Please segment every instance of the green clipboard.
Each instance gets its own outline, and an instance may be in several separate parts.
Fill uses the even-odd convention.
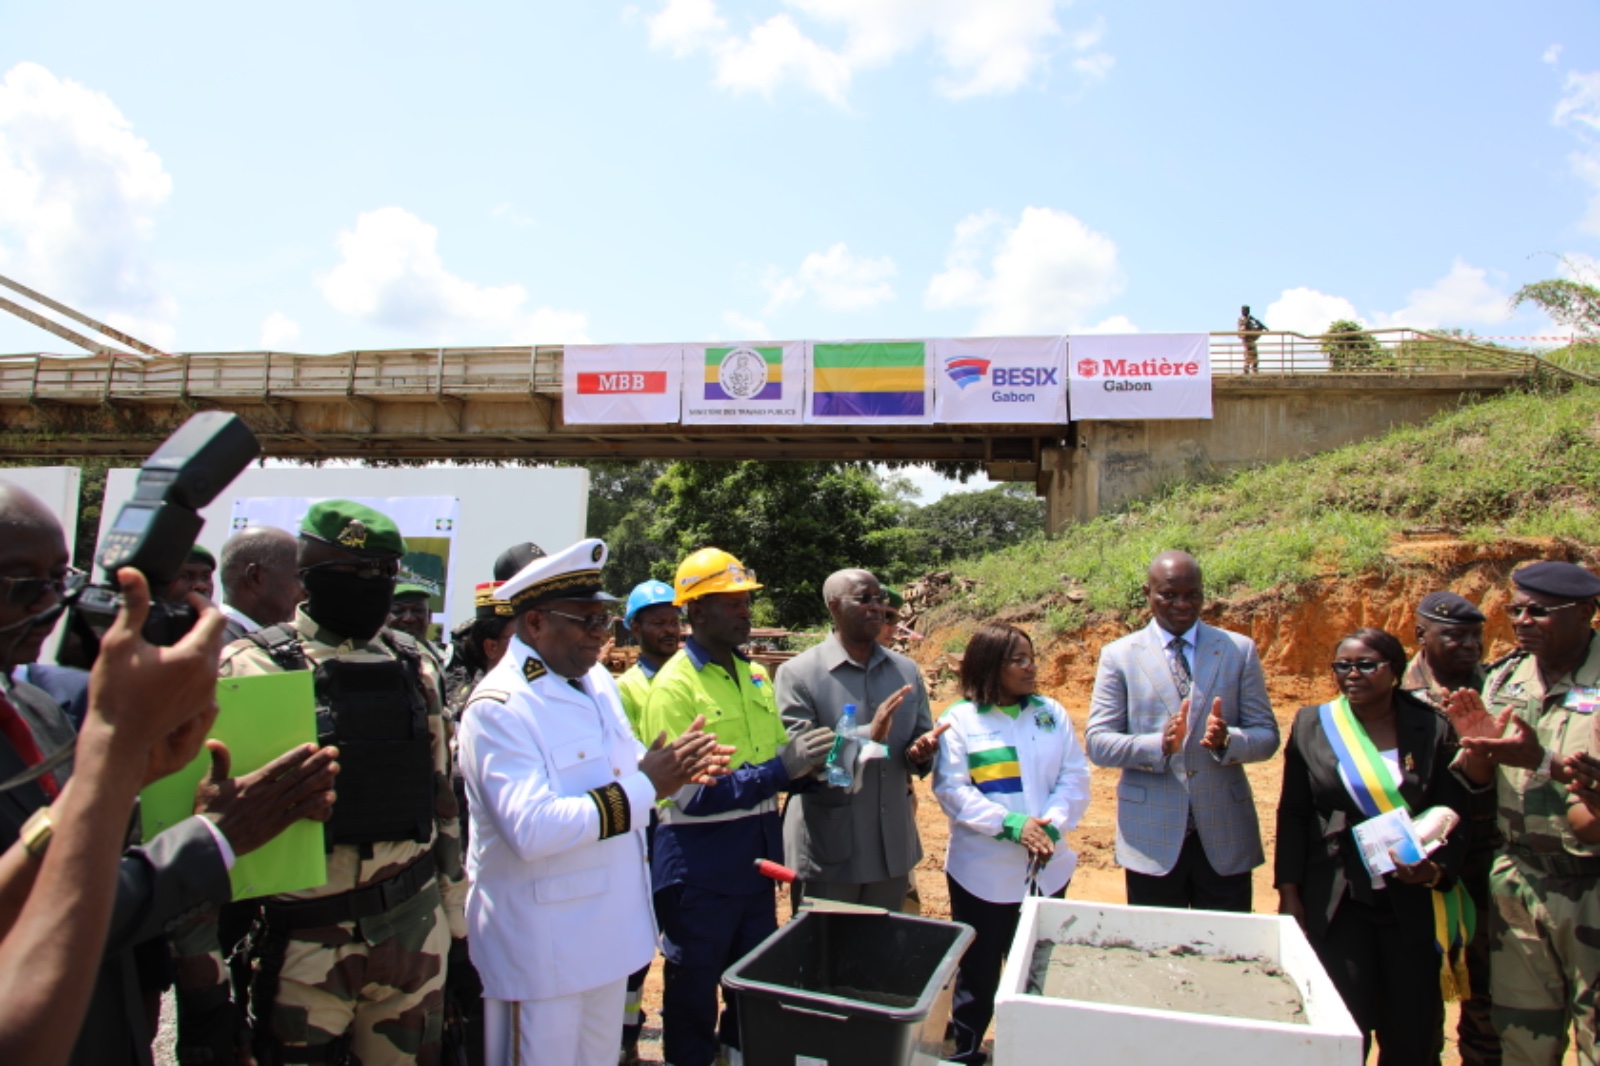
[[[219,680],[217,694],[219,712],[209,736],[227,744],[232,758],[230,774],[237,776],[253,771],[298,745],[317,742],[312,672],[293,671]],[[325,884],[327,877],[323,825],[303,819],[252,853],[238,857],[231,871],[234,900],[297,891]],[[204,748],[187,767],[144,788],[140,797],[142,832],[145,840],[193,815],[195,789],[210,768],[210,754]]]

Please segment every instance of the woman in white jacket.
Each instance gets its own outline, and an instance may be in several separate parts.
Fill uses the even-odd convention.
[[[960,671],[961,699],[940,718],[945,730],[935,768],[934,793],[951,822],[946,871],[953,919],[973,927],[977,935],[960,963],[953,999],[952,1022],[956,1046],[952,1061],[981,1066],[988,1057],[979,1049],[990,1021],[1004,956],[1016,928],[1022,900],[1028,895],[1063,896],[1076,864],[1076,854],[1059,840],[1077,825],[1089,802],[1089,776],[1084,753],[1064,708],[1054,700],[1035,694],[1036,668],[1031,639],[1014,626],[991,622],[982,625],[966,647]]]

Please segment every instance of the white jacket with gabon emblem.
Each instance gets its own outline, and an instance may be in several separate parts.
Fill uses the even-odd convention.
[[[521,1002],[577,994],[620,979],[651,961],[656,939],[644,830],[656,798],[654,786],[637,765],[644,750],[630,731],[613,678],[598,664],[582,679],[587,695],[547,669],[534,650],[514,636],[503,660],[480,681],[464,712],[459,735],[459,758],[470,805],[467,918],[470,954],[482,978],[486,998]],[[618,829],[623,816],[629,829],[601,839],[603,831]],[[605,816],[592,791],[597,789],[609,812]]]

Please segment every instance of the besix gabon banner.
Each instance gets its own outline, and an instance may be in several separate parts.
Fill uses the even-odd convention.
[[[996,423],[1065,424],[1068,420],[1067,385],[1067,341],[1065,337],[1034,337],[938,339],[931,342],[936,374],[934,421],[944,423]]]

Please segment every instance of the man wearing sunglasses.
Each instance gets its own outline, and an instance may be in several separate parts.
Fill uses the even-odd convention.
[[[269,898],[263,905],[265,935],[252,942],[256,972],[251,1008],[255,1041],[265,1061],[342,1061],[344,1055],[368,1065],[437,1062],[443,1018],[442,995],[452,940],[466,936],[460,834],[438,668],[410,637],[385,628],[405,542],[392,518],[357,502],[334,499],[312,505],[299,527],[298,568],[307,595],[288,626],[268,626],[229,647],[219,670],[225,678],[309,668],[316,676],[319,737],[340,749],[339,795],[327,831],[327,880],[321,887]]]
[[[485,1061],[609,1065],[618,1060],[627,976],[653,959],[656,935],[644,830],[654,804],[692,782],[707,782],[725,761],[698,717],[674,744],[659,736],[648,750],[634,737],[614,681],[599,660],[614,621],[600,575],[608,549],[596,538],[529,563],[493,593],[515,611],[514,636],[501,661],[483,677],[462,715],[459,743],[471,818],[468,914],[471,956],[484,988]]]
[[[1545,560],[1512,573],[1513,595],[1505,610],[1512,624],[1519,652],[1490,672],[1481,697],[1469,688],[1452,694],[1448,713],[1462,738],[1458,769],[1477,790],[1495,789],[1505,847],[1490,871],[1492,1013],[1506,1063],[1562,1062],[1570,1032],[1576,1032],[1578,1062],[1591,1066],[1597,1061],[1596,984],[1600,961],[1600,824],[1570,783],[1580,754],[1593,751],[1595,715],[1600,711],[1600,643],[1593,631],[1600,578],[1575,564]]]

